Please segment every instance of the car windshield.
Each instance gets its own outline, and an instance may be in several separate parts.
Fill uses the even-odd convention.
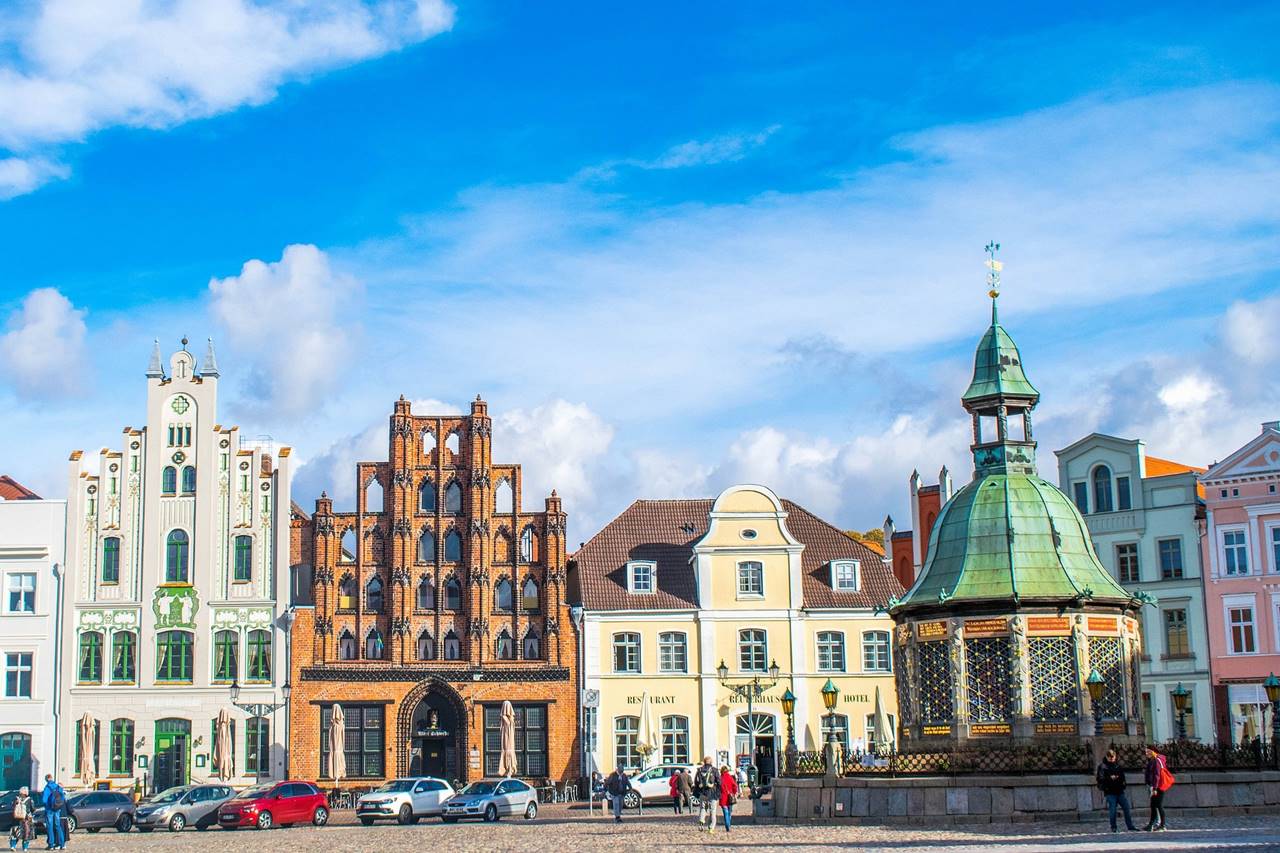
[[[247,800],[258,799],[270,793],[274,786],[272,785],[264,785],[249,788],[237,795],[234,799],[243,800]]]
[[[375,791],[380,792],[396,793],[400,792],[408,792],[412,790],[415,784],[415,780],[394,780],[384,784]]]
[[[474,795],[485,795],[494,793],[497,783],[489,781],[479,781],[468,784],[463,790],[461,794]]]
[[[189,789],[184,787],[173,787],[165,790],[149,798],[148,802],[155,804],[162,804],[175,802],[183,796]]]

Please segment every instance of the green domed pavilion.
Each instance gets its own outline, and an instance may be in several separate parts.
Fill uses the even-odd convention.
[[[1040,395],[1026,375],[1019,350],[997,318],[998,291],[992,290],[992,322],[977,348],[972,381],[960,400],[973,419],[974,478],[943,506],[929,538],[929,550],[916,583],[888,609],[896,623],[895,648],[902,748],[946,741],[1071,739],[1094,736],[1096,721],[1085,681],[1095,670],[1104,683],[1097,707],[1103,733],[1117,739],[1141,736],[1139,661],[1141,645],[1137,612],[1143,603],[1119,585],[1100,564],[1079,511],[1063,492],[1037,475],[1031,415]]]

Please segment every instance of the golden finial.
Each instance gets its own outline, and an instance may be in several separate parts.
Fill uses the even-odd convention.
[[[996,259],[996,254],[1001,248],[1000,244],[991,240],[984,248],[989,257],[984,263],[988,269],[987,281],[989,288],[989,296],[994,300],[999,296],[1000,288],[1000,274],[1003,267],[1003,263]]]

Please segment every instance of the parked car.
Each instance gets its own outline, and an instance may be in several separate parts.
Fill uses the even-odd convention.
[[[421,817],[438,815],[443,812],[444,803],[456,793],[452,786],[445,780],[433,777],[412,777],[389,781],[377,789],[358,797],[355,813],[363,825],[368,826],[381,819],[395,819],[401,824],[417,823]]]
[[[81,827],[94,834],[107,826],[119,832],[128,832],[134,824],[135,803],[128,794],[116,791],[86,791],[66,795],[66,828],[69,835]],[[37,830],[44,831],[45,819],[45,808],[38,806],[33,815]]]
[[[521,815],[529,821],[536,817],[538,809],[536,790],[519,779],[489,779],[470,783],[463,790],[447,800],[441,817],[444,822],[449,823],[468,818],[481,818],[490,822],[498,820],[500,816]]]
[[[624,807],[630,809],[638,808],[642,797],[645,802],[654,801],[670,801],[670,775],[677,770],[684,770],[690,773],[691,780],[695,769],[692,765],[672,764],[663,764],[642,771],[631,777],[632,790],[625,795],[623,801]]]
[[[309,822],[316,826],[324,826],[330,817],[325,795],[312,783],[296,781],[285,781],[256,786],[248,789],[219,805],[217,822],[223,829],[234,830],[243,827],[255,827],[259,829],[269,829],[276,825],[290,826],[296,823]]]
[[[167,789],[139,803],[134,814],[134,824],[140,832],[149,832],[162,826],[176,833],[191,825],[202,831],[217,823],[219,806],[234,795],[234,790],[228,786],[217,784],[179,786]]]

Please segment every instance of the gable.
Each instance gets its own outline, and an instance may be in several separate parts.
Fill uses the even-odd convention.
[[[1203,480],[1209,482],[1240,477],[1248,477],[1280,471],[1280,435],[1271,429],[1245,445],[1217,464],[1212,466]]]

